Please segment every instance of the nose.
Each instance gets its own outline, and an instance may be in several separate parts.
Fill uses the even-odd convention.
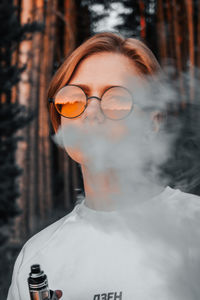
[[[99,123],[103,123],[105,118],[105,117],[102,111],[101,112],[100,102],[100,98],[93,96],[95,97],[90,97],[88,100],[88,104],[84,112],[84,118],[88,119],[90,121],[95,121]]]

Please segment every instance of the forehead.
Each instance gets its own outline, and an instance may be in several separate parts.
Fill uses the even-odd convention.
[[[132,60],[128,57],[122,54],[116,53],[101,52],[101,53],[92,54],[92,55],[84,59],[78,66],[69,83],[79,84],[84,83],[90,85],[102,84],[119,85],[123,84],[127,85],[130,79],[139,75],[139,73]]]

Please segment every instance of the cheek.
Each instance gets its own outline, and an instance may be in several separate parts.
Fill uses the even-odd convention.
[[[71,158],[73,160],[80,164],[82,164],[86,163],[86,160],[83,154],[80,150],[70,147],[66,147],[65,149],[67,153]]]
[[[71,158],[73,160],[80,164],[84,164],[86,161],[86,159],[83,154],[78,148],[74,147],[67,146],[66,145],[65,150],[67,153]],[[80,118],[78,118],[75,120],[68,119],[61,116],[61,130],[64,127],[68,126],[73,125],[81,126],[81,122]]]

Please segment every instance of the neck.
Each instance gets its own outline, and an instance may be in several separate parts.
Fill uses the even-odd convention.
[[[119,206],[125,204],[125,199],[127,199],[129,203],[133,204],[140,199],[139,201],[145,200],[153,197],[157,195],[162,192],[163,188],[154,184],[147,182],[140,185],[129,184],[129,187],[121,188],[119,182],[119,178],[117,175],[116,171],[111,170],[107,170],[103,172],[95,172],[91,171],[88,167],[82,165],[82,171],[86,198],[84,203],[90,208],[96,210],[103,210],[110,211],[116,209],[116,199],[121,202]]]
[[[115,174],[111,170],[104,172],[92,172],[89,167],[83,166],[82,165],[82,170],[84,185],[85,193],[86,197],[85,202],[87,206],[93,209],[98,210],[113,210],[114,208],[114,200],[117,195],[119,195],[120,191],[118,189],[116,182],[116,178]]]

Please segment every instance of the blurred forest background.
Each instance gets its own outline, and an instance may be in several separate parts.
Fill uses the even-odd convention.
[[[184,191],[200,195],[200,121],[199,104],[200,88],[199,82],[200,52],[200,0],[123,0],[119,1],[65,0],[1,0],[0,7],[0,160],[0,290],[1,299],[5,299],[10,282],[14,262],[19,251],[26,240],[35,233],[72,210],[77,199],[83,187],[80,169],[67,155],[63,150],[54,144],[51,137],[54,133],[50,122],[47,107],[46,92],[52,76],[67,55],[76,47],[93,34],[100,31],[117,31],[128,37],[135,37],[145,42],[152,50],[163,67],[170,63],[174,68],[173,76],[177,81],[181,101],[179,107],[172,103],[169,109],[181,119],[182,129],[174,147],[174,151],[165,169],[171,179],[171,186],[178,186]]]

